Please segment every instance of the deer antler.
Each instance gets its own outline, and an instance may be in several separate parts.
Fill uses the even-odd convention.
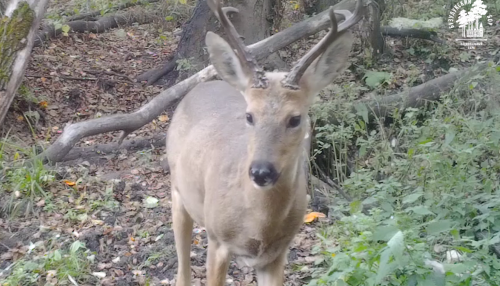
[[[252,87],[257,88],[267,88],[268,84],[268,81],[262,68],[257,63],[255,58],[247,48],[243,41],[231,22],[226,15],[227,12],[232,12],[236,13],[240,12],[236,8],[230,7],[226,7],[222,8],[220,2],[222,0],[207,0],[207,4],[222,24],[222,26],[228,35],[228,40],[231,47],[237,51],[237,55],[243,66],[251,72],[253,80]]]
[[[282,85],[283,87],[296,90],[299,89],[298,83],[306,70],[316,58],[322,54],[332,43],[348,29],[358,22],[363,16],[361,12],[363,0],[358,0],[353,14],[346,10],[342,10],[334,11],[331,6],[329,10],[329,15],[331,22],[331,28],[328,34],[315,46],[305,55],[300,60],[291,70],[283,80]],[[345,20],[338,26],[334,13],[343,15]]]

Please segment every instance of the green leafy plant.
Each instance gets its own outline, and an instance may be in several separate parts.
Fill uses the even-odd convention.
[[[33,259],[28,260],[25,258],[18,260],[12,265],[10,274],[3,278],[0,275],[0,285],[13,286],[29,286],[37,284],[43,281],[49,284],[53,285],[53,281],[57,281],[58,285],[71,285],[80,282],[91,282],[95,280],[91,275],[90,267],[93,260],[93,254],[89,251],[85,249],[85,245],[79,241],[75,241],[65,250],[55,249],[41,255],[35,251],[32,252]]]
[[[3,204],[3,211],[14,214],[22,205],[27,205],[26,211],[30,211],[36,198],[43,198],[47,197],[46,189],[54,179],[55,175],[53,171],[46,168],[41,160],[36,158],[36,146],[24,147],[18,141],[14,142],[5,137],[0,143],[0,195],[5,196],[10,194],[8,202]],[[26,160],[31,160],[29,164],[26,163]]]
[[[365,80],[366,85],[370,87],[371,88],[375,88],[385,83],[389,83],[392,77],[393,76],[389,73],[385,72],[371,71],[367,71],[363,79]]]
[[[349,96],[340,96],[341,103],[335,100],[330,104],[319,104],[313,108],[316,125],[315,163],[331,168],[329,173],[353,200],[335,198],[337,205],[330,209],[330,218],[337,220],[318,234],[322,242],[315,250],[322,258],[317,265],[314,277],[307,285],[497,285],[500,280],[500,261],[489,248],[500,241],[500,182],[497,177],[500,170],[500,155],[498,148],[500,141],[500,96],[489,91],[498,89],[499,76],[495,66],[485,72],[458,83],[453,91],[442,96],[441,101],[420,109],[407,108],[404,112],[394,109],[391,124],[371,127],[367,124],[369,109],[353,102]],[[336,124],[331,123],[331,114],[335,114]]]

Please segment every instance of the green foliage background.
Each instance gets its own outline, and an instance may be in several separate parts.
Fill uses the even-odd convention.
[[[454,90],[443,96],[441,102],[430,104],[424,109],[408,109],[403,112],[396,111],[392,116],[393,123],[367,125],[368,109],[357,106],[358,114],[351,113],[354,102],[352,94],[336,95],[337,99],[317,104],[312,111],[317,121],[328,122],[334,114],[341,124],[322,124],[316,127],[316,155],[326,159],[333,175],[349,195],[353,197],[353,202],[342,201],[336,196],[337,205],[332,206],[330,215],[337,220],[320,234],[322,245],[315,250],[324,257],[318,263],[315,278],[307,285],[500,285],[500,261],[491,250],[493,244],[500,242],[500,184],[499,180],[500,162],[500,116],[498,88],[500,67],[491,66],[487,71],[457,84]],[[351,86],[342,89],[356,93]],[[460,255],[461,259],[446,259]]]

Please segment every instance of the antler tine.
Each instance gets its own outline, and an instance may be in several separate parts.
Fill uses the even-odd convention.
[[[357,0],[356,5],[354,13],[348,18],[346,17],[345,21],[340,24],[338,28],[339,33],[343,32],[351,27],[360,21],[363,16],[362,10],[363,8],[363,0]]]
[[[300,60],[291,70],[281,83],[283,87],[296,90],[299,89],[299,82],[304,73],[314,60],[319,56],[341,35],[348,29],[359,21],[362,17],[361,8],[362,10],[362,0],[357,0],[355,11],[350,18],[346,17],[352,13],[343,10],[339,11],[334,11],[333,7],[330,7],[329,11],[329,15],[331,23],[331,28],[328,34],[305,55]],[[338,26],[335,13],[342,14],[346,19]]]
[[[247,48],[243,41],[231,22],[226,16],[226,12],[233,12],[237,13],[239,12],[236,8],[230,7],[226,7],[222,8],[221,5],[220,0],[206,0],[209,7],[214,13],[221,23],[224,29],[228,35],[228,40],[231,47],[237,51],[237,55],[243,65],[252,73],[253,79],[252,87],[257,88],[267,88],[268,84],[268,81],[263,70],[257,63],[255,58]]]

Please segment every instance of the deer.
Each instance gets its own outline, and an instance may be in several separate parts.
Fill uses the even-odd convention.
[[[225,284],[230,261],[234,255],[238,264],[254,268],[258,285],[272,286],[283,285],[289,247],[302,226],[307,209],[307,166],[309,155],[311,127],[308,113],[315,96],[348,67],[348,57],[355,38],[349,28],[361,20],[363,8],[362,0],[358,0],[353,14],[347,10],[334,10],[330,7],[329,15],[331,26],[327,35],[299,60],[289,72],[274,71],[266,72],[259,66],[226,14],[238,10],[231,7],[221,7],[220,0],[207,0],[209,6],[227,35],[227,41],[215,33],[208,30],[205,40],[210,60],[220,79],[199,83],[181,99],[172,116],[166,138],[166,159],[170,173],[172,212],[172,225],[178,262],[175,286],[191,286],[191,247],[194,222],[205,229],[208,238],[206,286],[221,286]],[[335,13],[344,17],[343,21],[338,26]]]

